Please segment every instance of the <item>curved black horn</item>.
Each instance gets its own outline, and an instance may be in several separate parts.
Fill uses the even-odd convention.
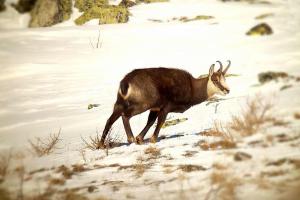
[[[226,73],[229,68],[231,64],[231,61],[230,60],[226,61],[228,62],[228,64],[224,71],[223,70],[223,74],[227,74]]]
[[[210,67],[209,72],[209,76],[211,76],[214,72],[214,68],[215,64],[212,64]]]
[[[221,72],[223,71],[223,66],[221,62],[219,61],[215,61],[219,63],[220,67],[218,71]]]

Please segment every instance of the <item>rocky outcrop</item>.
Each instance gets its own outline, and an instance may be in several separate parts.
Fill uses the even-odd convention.
[[[78,8],[80,12],[85,12],[92,8],[96,6],[99,7],[104,6],[109,4],[108,0],[75,0],[75,2],[74,7]]]
[[[265,23],[261,23],[257,25],[250,29],[250,30],[245,34],[250,36],[257,35],[269,35],[273,33],[273,32],[272,28],[267,24]]]
[[[31,12],[31,19],[29,25],[29,27],[47,27],[64,21],[69,19],[72,12],[72,0],[37,0]]]
[[[170,0],[137,0],[135,1],[138,5],[138,3],[150,3],[163,2],[167,2]]]
[[[128,21],[129,17],[129,11],[125,8],[127,7],[120,6],[116,6],[109,5],[105,6],[95,6],[83,13],[80,17],[75,20],[76,25],[81,25],[92,19],[99,19],[99,24],[107,24],[124,23]]]
[[[23,13],[30,12],[33,8],[36,2],[36,0],[19,0],[17,4],[12,3],[14,4],[11,5],[20,13]]]
[[[135,6],[136,5],[135,1],[129,0],[122,0],[119,4],[119,6],[130,7]]]
[[[6,9],[5,4],[5,0],[0,0],[0,12],[5,10]]]

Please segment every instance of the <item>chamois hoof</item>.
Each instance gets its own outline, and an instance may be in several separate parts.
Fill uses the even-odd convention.
[[[144,141],[142,137],[137,136],[136,139],[136,143],[140,145],[145,143],[144,142]]]
[[[154,136],[153,135],[150,139],[151,144],[152,143],[156,143],[157,142],[157,138]]]
[[[135,138],[133,137],[129,137],[131,138],[127,138],[127,140],[129,144],[134,143],[135,143]]]

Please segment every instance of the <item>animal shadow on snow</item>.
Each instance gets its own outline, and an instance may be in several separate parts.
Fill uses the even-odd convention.
[[[158,140],[156,144],[159,144],[160,141],[163,140],[173,139],[182,137],[186,135],[186,134],[183,133],[183,132],[179,132],[181,133],[178,133],[166,136],[163,135],[158,137]],[[115,147],[128,146],[131,144],[127,142],[122,142],[124,143],[120,143]],[[148,138],[144,140],[145,144],[149,144],[150,142],[150,138]]]

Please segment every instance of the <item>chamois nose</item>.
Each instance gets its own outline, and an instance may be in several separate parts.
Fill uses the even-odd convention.
[[[224,90],[225,94],[229,94],[230,92],[230,90],[225,88]]]

